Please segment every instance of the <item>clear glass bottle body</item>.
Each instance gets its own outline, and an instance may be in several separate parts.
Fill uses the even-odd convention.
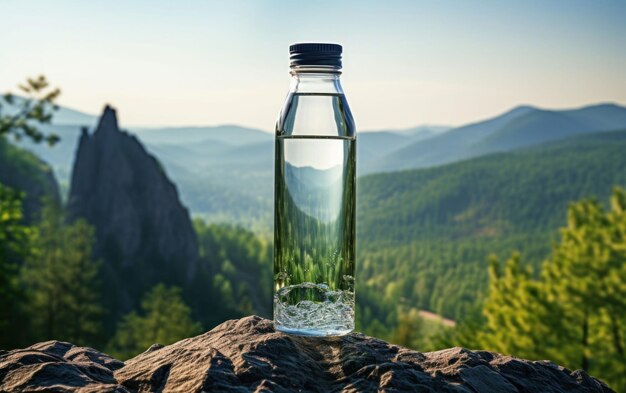
[[[354,122],[340,84],[338,68],[329,67],[295,67],[292,71],[293,78],[290,90],[276,127],[275,170],[274,305],[274,321],[276,329],[284,332],[301,335],[322,336],[347,334],[354,329],[355,294],[354,287],[355,254],[356,136]]]

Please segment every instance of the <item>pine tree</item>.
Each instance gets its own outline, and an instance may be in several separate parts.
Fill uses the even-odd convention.
[[[41,75],[35,78],[29,78],[22,84],[18,86],[21,94],[26,97],[18,98],[10,93],[0,96],[0,137],[5,137],[5,135],[11,135],[15,141],[19,141],[23,139],[28,139],[36,143],[44,141],[51,146],[59,141],[58,135],[54,134],[44,134],[37,128],[37,124],[46,124],[51,122],[53,116],[53,112],[58,109],[55,102],[61,91],[57,88],[51,88],[45,76]],[[3,111],[3,107],[10,107],[14,113],[6,114],[7,111]]]
[[[615,189],[611,198],[611,211],[607,212],[595,201],[587,200],[572,204],[568,210],[567,225],[561,231],[561,241],[554,248],[551,255],[543,265],[539,278],[534,278],[530,270],[521,268],[517,253],[508,261],[503,273],[495,260],[491,262],[489,296],[483,309],[488,323],[480,338],[486,348],[533,359],[547,358],[571,368],[580,368],[606,380],[614,388],[620,391],[626,389],[626,365],[624,331],[626,327],[626,193],[620,189]]]
[[[23,295],[17,283],[19,263],[23,261],[27,254],[28,242],[30,234],[30,229],[22,224],[22,194],[0,184],[0,348],[16,347],[22,343],[24,332],[18,326],[21,322],[21,303]]]
[[[611,323],[611,337],[615,353],[621,358],[622,362],[626,365],[625,334],[624,330],[626,327],[626,279],[626,193],[623,189],[615,188],[610,202],[612,211],[608,215],[608,226],[607,241],[610,252],[610,264],[611,268],[608,274],[604,278],[606,283],[607,293],[610,298],[606,303]]]
[[[109,352],[121,359],[127,359],[145,350],[155,343],[166,345],[197,334],[202,330],[200,324],[191,320],[191,310],[183,301],[180,288],[174,287],[169,288],[162,284],[158,284],[145,295],[141,305],[142,315],[132,312],[124,316],[118,326],[117,331],[110,343]]]
[[[624,354],[624,340],[623,331],[626,326],[624,318],[626,314],[626,195],[623,190],[616,188],[611,196],[611,211],[607,213],[596,201],[585,201],[572,205],[568,212],[567,226],[563,229],[561,243],[555,247],[551,258],[544,267],[544,278],[551,300],[561,307],[569,328],[569,336],[573,338],[569,355],[570,359],[565,360],[566,364],[592,372],[602,373],[618,387],[626,388],[626,358]]]
[[[31,339],[24,311],[25,297],[19,282],[19,271],[29,253],[31,229],[23,225],[22,206],[22,195],[0,184],[0,348],[23,346]],[[59,141],[58,134],[44,134],[38,129],[39,125],[51,123],[53,112],[58,109],[55,102],[60,94],[59,88],[51,88],[44,75],[28,79],[18,86],[22,97],[17,97],[10,92],[0,96],[0,144],[5,143],[9,136],[16,141],[27,139],[35,143],[45,142],[51,146]],[[9,157],[5,157],[10,160],[15,157]]]
[[[92,248],[94,241],[94,230],[82,219],[70,224],[66,223],[62,210],[50,203],[46,203],[42,212],[42,219],[37,228],[33,238],[31,255],[27,260],[22,272],[22,278],[29,296],[29,313],[34,331],[34,337],[39,340],[48,339],[66,340],[78,345],[92,345],[98,340],[101,329],[100,321],[102,309],[99,303],[99,284],[97,278],[101,263],[92,260]]]
[[[563,313],[559,306],[549,300],[542,282],[535,279],[531,268],[521,266],[520,254],[516,252],[505,262],[503,270],[495,256],[490,257],[489,272],[489,295],[485,303],[483,312],[486,318],[486,329],[478,333],[480,343],[492,350],[527,358],[546,358],[555,359],[558,354],[551,352],[551,348],[561,348],[561,343],[564,338],[564,328],[562,323]]]

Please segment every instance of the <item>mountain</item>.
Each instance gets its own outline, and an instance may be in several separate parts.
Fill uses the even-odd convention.
[[[509,122],[508,124],[478,143],[471,151],[472,157],[495,151],[505,151],[527,146],[540,144],[554,140],[565,138],[581,133],[597,131],[609,131],[626,127],[626,109],[610,104],[585,107],[578,110],[552,111],[537,109]]]
[[[206,139],[191,143],[166,143],[152,144],[156,139],[148,139],[140,132],[139,137],[147,141],[147,147],[157,155],[180,187],[182,199],[188,204],[193,212],[211,221],[232,221],[246,225],[252,224],[256,229],[267,230],[271,224],[271,214],[267,214],[273,204],[274,140],[273,135],[264,133],[248,140],[262,140],[238,145],[230,145],[227,139]],[[381,157],[411,142],[430,137],[426,132],[410,134],[398,133],[389,131],[359,133],[357,147],[357,160],[360,171],[367,172],[366,168]],[[205,195],[208,188],[214,191],[211,195]]]
[[[98,117],[87,113],[69,108],[64,106],[58,105],[56,110],[53,111],[53,115],[52,124],[80,126],[93,126],[97,121]],[[14,115],[18,113],[26,98],[18,95],[14,95],[12,104],[4,103],[2,108],[3,114],[10,115]]]
[[[365,173],[375,171],[375,165],[379,159],[396,150],[411,143],[413,137],[409,134],[405,134],[388,131],[378,131],[374,132],[369,132],[358,134],[357,139],[357,166],[359,173]],[[419,135],[416,140],[422,139]]]
[[[269,212],[273,203],[274,139],[272,134],[256,129],[225,125],[214,127],[176,127],[153,129],[140,128],[131,130],[153,155],[157,156],[167,172],[179,187],[181,199],[194,214],[212,222],[234,222],[265,232],[271,228],[272,216]],[[626,108],[611,104],[601,104],[572,110],[551,111],[528,106],[521,106],[494,118],[452,129],[442,126],[422,126],[404,130],[387,130],[362,132],[358,134],[357,150],[358,175],[434,166],[500,151],[510,151],[528,146],[539,145],[578,134],[622,128],[626,127]],[[26,146],[52,165],[60,182],[62,191],[67,192],[72,161],[80,133],[80,126],[54,124],[42,127],[45,132],[53,131],[61,135],[61,142],[52,148],[41,145]]]
[[[98,120],[98,116],[89,114],[66,107],[60,105],[58,110],[54,112],[52,124],[59,125],[63,125],[67,126],[69,125],[90,127],[95,126]]]
[[[507,258],[513,250],[523,250],[523,258],[537,266],[548,253],[551,243],[558,234],[557,228],[565,224],[567,206],[570,202],[590,197],[605,201],[614,185],[626,186],[626,131],[574,136],[540,146],[503,153],[499,153],[432,168],[366,176],[359,179],[358,217],[359,275],[369,288],[393,302],[404,302],[454,318],[461,318],[474,310],[486,288],[487,257],[491,252]]]
[[[60,204],[59,188],[54,175],[52,168],[34,154],[8,142],[4,136],[0,136],[0,184],[24,192],[23,211],[25,223],[33,224],[38,218],[38,214],[42,206],[43,198],[48,197],[52,203]]]
[[[137,138],[119,130],[115,111],[107,106],[94,133],[82,132],[76,153],[68,202],[68,211],[73,218],[83,218],[96,229],[96,241],[94,248],[94,257],[103,261],[103,285],[105,292],[106,309],[110,311],[107,320],[110,325],[121,315],[136,307],[140,298],[146,290],[160,282],[182,286],[190,281],[198,269],[198,243],[187,209],[180,203],[175,185],[168,179],[160,163],[146,151]]]
[[[540,144],[582,133],[616,130],[626,127],[626,108],[611,104],[602,104],[571,110],[545,110],[523,105],[494,118],[453,129],[423,141],[418,141],[386,155],[372,165],[373,171],[389,171],[434,166],[495,152],[512,150],[523,147]]]
[[[597,128],[610,130],[618,124],[623,124],[626,120],[626,113],[623,107],[609,103],[584,107],[579,109],[567,110],[561,112],[588,126]]]
[[[437,125],[422,125],[416,127],[400,130],[394,130],[393,132],[404,135],[414,136],[415,137],[419,136],[421,139],[425,139],[447,131],[453,128],[449,126]]]
[[[145,145],[148,151],[157,156],[167,172],[180,187],[182,201],[196,213],[211,221],[229,222],[234,221],[242,223],[263,222],[262,226],[267,228],[271,216],[263,212],[271,207],[273,164],[273,136],[266,132],[234,126],[220,126],[216,127],[187,127],[132,131]],[[81,127],[74,125],[63,125],[53,124],[40,126],[41,130],[46,133],[54,132],[61,137],[61,141],[52,147],[42,144],[36,144],[24,141],[23,146],[48,162],[53,168],[60,182],[62,193],[67,195],[73,162],[81,132]]]
[[[178,127],[155,129],[131,129],[130,132],[136,136],[145,144],[158,151],[167,159],[173,162],[184,161],[188,163],[190,171],[196,170],[193,165],[203,166],[213,160],[213,153],[225,153],[228,149],[252,145],[260,143],[273,143],[273,135],[262,131],[235,126],[218,126],[214,127]],[[61,140],[53,148],[39,144],[25,143],[25,147],[39,155],[49,162],[63,174],[68,174],[71,167],[73,157],[81,132],[81,126],[71,124],[67,125],[56,122],[54,124],[41,126],[40,129],[45,133],[54,133],[60,136]]]
[[[132,130],[144,143],[151,144],[166,144],[183,145],[201,143],[209,141],[218,141],[233,146],[241,146],[271,140],[273,140],[273,134],[256,129],[247,128],[234,125],[221,125],[223,126],[205,127],[181,127],[159,128],[136,128]]]

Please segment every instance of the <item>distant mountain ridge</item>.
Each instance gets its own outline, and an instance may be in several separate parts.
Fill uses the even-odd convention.
[[[582,133],[617,130],[626,127],[626,108],[613,104],[599,104],[578,109],[564,110],[546,110],[528,106],[520,106],[494,118],[453,129],[423,141],[418,141],[386,155],[378,160],[373,167],[377,169],[369,173],[381,171],[386,172],[439,165],[495,152],[512,150],[528,146],[536,145]]]
[[[97,123],[98,117],[87,113],[64,106],[58,105],[57,109],[53,113],[53,124],[79,126],[93,126]],[[12,106],[7,103],[2,107],[3,114],[10,115],[14,115],[18,113],[20,106],[24,102],[25,98],[19,95],[13,95],[13,102]]]
[[[226,221],[249,225],[257,229],[268,229],[271,225],[271,214],[266,213],[272,206],[274,159],[274,139],[272,134],[261,130],[230,125],[211,127],[191,127],[139,128],[130,130],[157,156],[179,188],[183,202],[196,214],[210,221]],[[376,173],[435,166],[501,151],[509,151],[530,146],[540,145],[579,134],[626,128],[626,108],[613,104],[599,104],[570,110],[546,110],[526,105],[517,107],[493,118],[459,127],[451,128],[443,126],[421,126],[404,130],[387,130],[362,132],[358,134],[357,151],[358,176]],[[51,164],[63,189],[67,189],[73,159],[80,130],[76,125],[57,124],[43,126],[43,131],[59,133],[62,141],[52,149],[42,145],[24,145]]]
[[[239,146],[273,140],[273,135],[262,130],[249,128],[236,125],[221,125],[217,126],[177,127],[155,128],[135,128],[130,130],[146,143],[151,144],[173,144],[177,145],[201,143],[209,141],[216,141],[235,146]]]

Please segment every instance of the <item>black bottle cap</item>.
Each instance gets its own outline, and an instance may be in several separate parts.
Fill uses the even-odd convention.
[[[290,54],[290,67],[305,66],[328,66],[341,68],[342,46],[337,44],[325,43],[299,43],[291,45],[289,48]]]

